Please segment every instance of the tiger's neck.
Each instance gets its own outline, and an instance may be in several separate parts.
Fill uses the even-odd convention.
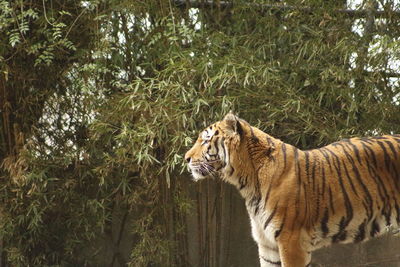
[[[277,147],[280,147],[283,142],[268,135],[257,128],[253,128],[250,136],[246,136],[246,143],[240,148],[248,153],[240,153],[241,157],[235,160],[236,165],[234,166],[235,170],[232,174],[228,181],[236,186],[242,196],[246,201],[246,203],[253,203],[259,201],[261,198],[261,184],[264,184],[267,179],[268,181],[268,176],[274,175],[276,168],[275,159]]]
[[[252,127],[251,136],[247,137],[246,144],[246,149],[248,153],[250,161],[258,176],[261,169],[266,168],[271,169],[274,165],[277,153],[282,144],[284,144],[282,141],[273,137],[254,127]]]

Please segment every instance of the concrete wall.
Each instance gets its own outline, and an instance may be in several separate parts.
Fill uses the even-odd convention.
[[[201,208],[196,207],[196,210],[201,212],[203,217],[205,216],[206,202],[210,203],[207,208],[210,209],[207,217],[200,224],[197,216],[197,212],[188,218],[190,259],[192,267],[258,267],[259,265],[256,245],[251,236],[249,219],[245,208],[244,201],[233,186],[222,184],[217,181],[204,181],[191,187],[192,193],[201,192],[197,197],[200,201],[197,202]],[[359,244],[336,245],[313,252],[312,266],[325,267],[351,267],[358,266],[381,267],[400,267],[400,237],[395,237],[392,235],[385,235],[385,236]],[[213,245],[206,247],[203,245],[206,239]],[[214,252],[219,245],[219,256]],[[216,220],[217,212],[220,212],[219,220]],[[221,226],[217,229],[217,223],[219,221]],[[211,249],[209,254],[203,252]],[[200,231],[203,237],[198,236]],[[204,257],[208,259],[204,262]],[[198,241],[201,237],[202,242]]]
[[[213,180],[196,183],[187,181],[187,189],[195,205],[187,217],[189,264],[181,267],[259,267],[257,247],[251,236],[249,218],[245,208],[244,201],[233,186]],[[319,267],[355,267],[359,266],[378,267],[400,267],[400,238],[388,235],[360,244],[336,245],[313,252],[312,266]],[[129,259],[135,236],[132,235],[132,218],[141,214],[130,214],[126,224],[122,224],[123,212],[115,211],[112,229],[97,240],[85,254],[97,259],[97,266],[123,267]],[[125,225],[121,239],[118,243],[121,225]],[[153,265],[151,267],[165,267]]]

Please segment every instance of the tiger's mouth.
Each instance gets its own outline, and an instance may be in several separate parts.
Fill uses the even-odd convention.
[[[197,181],[204,179],[208,177],[213,177],[217,175],[217,172],[215,171],[215,167],[210,164],[206,162],[192,162],[194,163],[189,163],[188,167],[192,175],[194,180]]]

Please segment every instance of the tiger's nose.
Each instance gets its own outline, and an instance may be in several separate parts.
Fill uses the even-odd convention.
[[[189,162],[190,164],[191,158],[191,154],[192,156],[191,150],[189,151],[187,151],[184,156],[184,157],[188,164]]]

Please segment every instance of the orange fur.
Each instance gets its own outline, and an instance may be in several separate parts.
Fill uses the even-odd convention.
[[[400,221],[400,135],[365,138],[354,138],[334,143],[319,149],[303,151],[272,137],[230,113],[222,120],[203,130],[194,146],[184,155],[196,181],[211,176],[218,176],[237,187],[245,200],[251,223],[253,236],[258,245],[261,266],[280,266],[290,267],[305,266],[311,262],[311,251],[333,243],[360,242],[383,233],[388,226],[399,227]]]

